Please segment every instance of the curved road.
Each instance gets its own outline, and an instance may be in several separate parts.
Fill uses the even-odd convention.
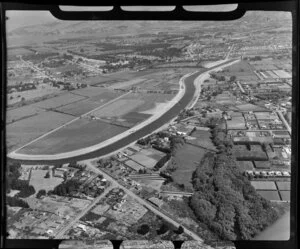
[[[70,162],[71,160],[78,161],[93,158],[100,157],[108,154],[124,147],[147,135],[156,130],[177,116],[183,109],[187,107],[190,102],[195,98],[195,94],[196,88],[194,84],[195,79],[200,75],[212,70],[226,66],[234,63],[238,60],[230,60],[203,71],[199,71],[192,74],[184,79],[185,88],[185,92],[182,98],[164,114],[149,124],[121,139],[95,151],[89,152],[83,155],[74,156],[62,159],[41,160],[19,159],[11,159],[21,162],[25,164],[47,164],[56,163],[61,164]]]

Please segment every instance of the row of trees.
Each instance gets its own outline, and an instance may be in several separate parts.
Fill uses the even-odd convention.
[[[271,203],[260,196],[255,190],[250,183],[239,171],[233,157],[225,153],[216,154],[209,152],[204,157],[194,174],[192,179],[195,193],[190,200],[190,206],[193,210],[198,220],[204,223],[214,232],[224,240],[249,239],[267,226],[275,221],[278,217],[277,212],[271,207]]]

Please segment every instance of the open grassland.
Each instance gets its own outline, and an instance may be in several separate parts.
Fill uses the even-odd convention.
[[[126,130],[125,128],[118,126],[111,125],[97,120],[79,119],[74,122],[64,127],[25,147],[19,151],[20,153],[31,154],[50,154],[63,153],[87,147],[97,144],[114,136]]]
[[[171,159],[176,165],[176,170],[172,173],[172,177],[175,182],[179,184],[184,184],[185,188],[186,187],[192,188],[191,179],[192,179],[192,175],[195,170],[199,164],[202,158],[207,151],[206,150],[189,144],[185,144],[176,151],[175,157]]]
[[[73,119],[72,116],[54,112],[46,111],[34,116],[15,122],[6,126],[7,141],[7,148],[9,152],[13,149],[16,149],[47,132]]]
[[[68,92],[59,96],[55,97],[42,101],[37,102],[31,105],[34,107],[37,107],[46,109],[55,108],[69,104],[83,99],[86,97],[82,96],[76,95]]]

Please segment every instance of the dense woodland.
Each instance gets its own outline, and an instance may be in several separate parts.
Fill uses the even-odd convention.
[[[260,196],[245,177],[241,175],[233,157],[225,153],[216,154],[209,152],[205,156],[199,165],[193,176],[193,184],[195,192],[190,201],[190,205],[199,221],[204,222],[211,230],[219,235],[222,239],[226,240],[249,239],[279,218],[277,212],[272,208],[271,203]]]

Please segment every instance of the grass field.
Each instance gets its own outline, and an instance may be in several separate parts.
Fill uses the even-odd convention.
[[[126,129],[121,127],[112,125],[96,120],[79,119],[72,123],[60,129],[37,141],[27,146],[20,150],[20,153],[37,154],[53,154],[66,152],[83,148],[97,144],[125,131]]]
[[[44,177],[48,171],[49,170],[44,170],[38,169],[34,170],[34,168],[31,172],[31,177],[29,183],[31,185],[35,188],[36,194],[39,190],[43,189],[47,192],[50,190],[52,190],[58,185],[62,182],[63,182],[63,178],[55,177],[48,178],[44,178]]]
[[[238,168],[239,168],[241,172],[244,172],[248,170],[252,170],[254,169],[252,161],[238,161],[237,164],[238,164]]]
[[[245,120],[243,116],[241,115],[239,116],[232,117],[232,119],[230,120],[226,120],[227,125],[227,129],[246,129],[245,122]]]
[[[246,103],[248,104],[244,104],[238,105],[235,107],[237,108],[241,111],[266,111],[267,109],[256,105],[250,104]]]
[[[165,180],[157,180],[143,179],[139,180],[135,179],[135,181],[137,181],[146,186],[154,189],[158,191],[160,191],[162,185],[164,181]]]
[[[192,187],[191,180],[192,175],[196,168],[199,164],[202,158],[207,151],[198,147],[189,144],[185,144],[177,150],[175,156],[172,160],[176,163],[177,167],[177,169],[172,173],[172,177],[175,182],[179,184],[184,184],[186,188],[187,187],[193,188]]]
[[[32,140],[53,129],[73,119],[73,117],[68,115],[63,114],[49,111],[45,112],[42,112],[38,115],[15,122],[6,126],[6,135],[7,147],[8,151],[18,148]]]
[[[196,137],[198,139],[190,140],[189,139],[188,143],[196,145],[212,150],[216,150],[216,148],[212,142],[211,137],[210,139],[211,135],[210,131],[199,130],[195,130],[191,135],[192,137]]]

